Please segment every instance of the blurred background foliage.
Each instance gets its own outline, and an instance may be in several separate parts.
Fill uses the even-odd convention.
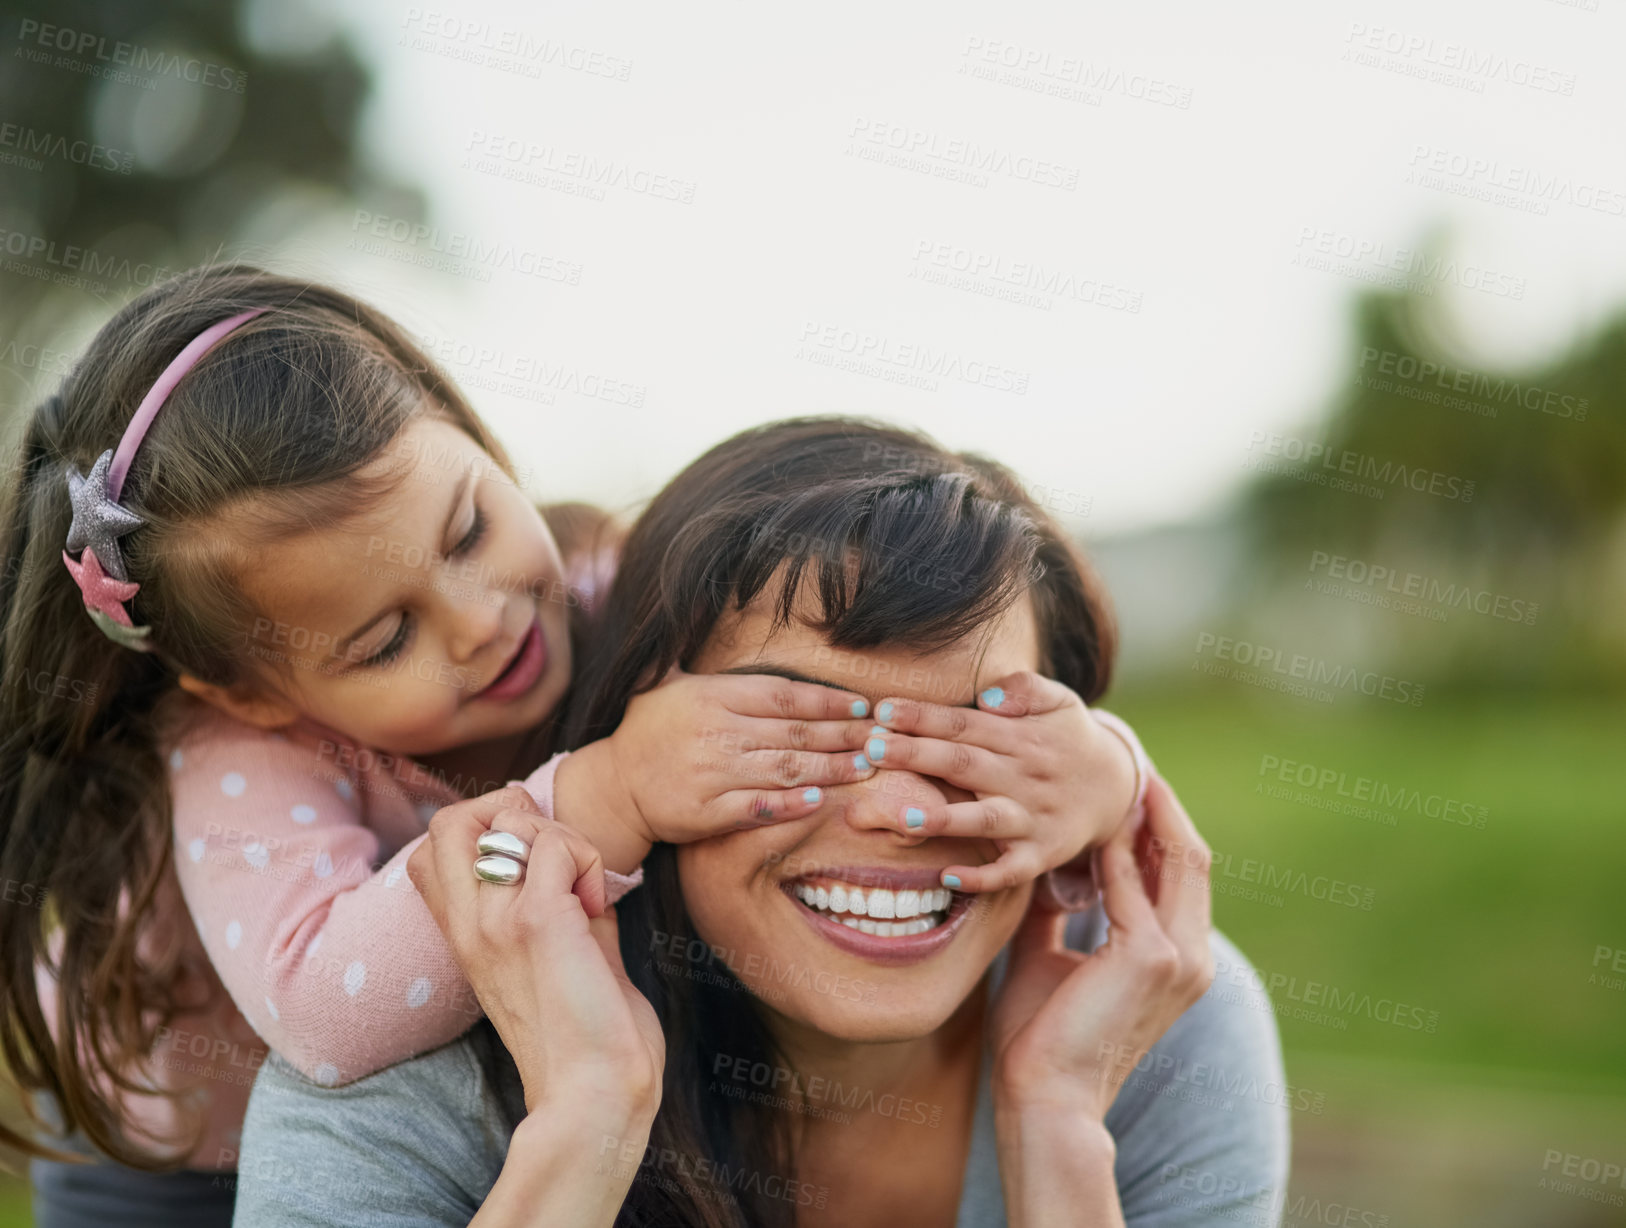
[[[1127,657],[1112,704],[1133,722],[1217,850],[1215,917],[1265,973],[1282,977],[1278,1006],[1293,1007],[1290,977],[1416,1004],[1439,1017],[1435,1032],[1406,1030],[1357,1013],[1336,1024],[1282,1014],[1290,1080],[1320,1107],[1294,1111],[1295,1177],[1286,1223],[1589,1225],[1626,1223],[1626,1212],[1538,1184],[1548,1150],[1626,1160],[1626,991],[1597,974],[1596,950],[1626,947],[1621,888],[1626,807],[1620,765],[1626,741],[1626,315],[1528,371],[1465,367],[1436,299],[1370,291],[1354,300],[1344,367],[1328,374],[1325,404],[1307,407],[1294,437],[1347,453],[1475,482],[1471,503],[1387,485],[1380,499],[1305,480],[1309,465],[1257,476],[1205,521],[1090,543],[1119,606]],[[0,230],[142,266],[180,267],[238,254],[276,265],[282,242],[316,211],[344,212],[360,198],[392,216],[419,219],[427,209],[420,187],[391,180],[370,158],[362,127],[370,83],[365,59],[313,10],[297,23],[277,19],[278,2],[61,2],[48,8],[0,0],[0,121],[129,153],[128,174],[57,157],[0,167]],[[51,283],[59,265],[5,251],[0,283],[0,405],[8,432],[66,368],[29,347],[64,349],[144,286],[138,275],[108,277],[92,293]],[[1194,645],[1209,632],[1377,669],[1424,685],[1427,700],[1414,709],[1342,692],[1329,706],[1196,671]],[[157,76],[152,90],[30,58],[29,20],[245,71],[242,95]],[[1270,760],[1302,762],[1485,807],[1482,829],[1405,811],[1379,824],[1267,791]],[[1528,623],[1451,607],[1443,620],[1317,590],[1317,556],[1342,556],[1535,606]],[[1332,878],[1370,890],[1371,908],[1336,906],[1306,890],[1255,891],[1259,865],[1281,875]],[[1440,384],[1393,374],[1416,363],[1467,389],[1461,408],[1421,396]],[[25,1186],[0,1183],[0,1223],[29,1223]],[[1571,400],[1567,415],[1498,394],[1509,382]]]
[[[287,19],[301,5],[274,0],[137,0],[55,0],[49,5],[0,0],[0,123],[16,124],[14,138],[0,147],[31,163],[0,166],[0,229],[8,233],[6,276],[0,280],[0,330],[16,345],[49,344],[87,318],[92,326],[149,284],[155,270],[179,270],[228,255],[270,251],[318,211],[343,208],[362,193],[395,215],[415,220],[426,210],[422,189],[387,176],[367,155],[361,127],[371,70],[347,39],[315,9]],[[106,158],[52,156],[59,143],[92,142],[112,152]],[[92,292],[50,278],[88,268]],[[27,393],[13,378],[0,394],[8,411]],[[16,254],[25,241],[49,244],[44,252]],[[189,80],[208,69],[213,85]],[[139,83],[115,78],[120,71],[146,80]]]

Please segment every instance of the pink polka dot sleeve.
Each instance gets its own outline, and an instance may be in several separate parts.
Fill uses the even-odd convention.
[[[323,1085],[342,1085],[456,1038],[481,1016],[481,1008],[442,934],[406,873],[406,863],[436,810],[457,799],[419,767],[411,780],[378,764],[389,757],[335,753],[333,744],[285,739],[222,718],[187,740],[171,759],[176,868],[183,895],[210,960],[237,1007],[261,1038],[308,1077]],[[554,760],[522,783],[551,816]],[[612,902],[639,880],[615,874],[610,885]]]
[[[171,771],[177,873],[187,905],[211,962],[239,1010],[267,1043],[318,1084],[341,1085],[457,1037],[480,1017],[480,1006],[426,906],[406,875],[405,865],[425,826],[403,793],[381,832],[364,822],[359,773],[341,771],[311,746],[241,727],[187,742]]]

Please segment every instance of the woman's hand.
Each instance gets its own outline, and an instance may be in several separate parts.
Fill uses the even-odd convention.
[[[1006,977],[991,1020],[997,1103],[1009,1111],[1048,1108],[1100,1122],[1129,1074],[1169,1026],[1207,990],[1215,972],[1210,946],[1210,852],[1168,785],[1154,777],[1147,792],[1147,821],[1136,840],[1126,827],[1101,849],[1098,873],[1110,928],[1105,942],[1091,954],[1068,950],[1063,939],[1066,915],[1034,906],[1012,941]]]
[[[875,771],[859,753],[869,729],[867,700],[851,692],[769,675],[690,674],[675,667],[658,686],[634,696],[614,734],[573,753],[560,765],[555,781],[555,813],[566,821],[587,823],[613,868],[636,865],[653,842],[684,843],[745,828],[806,817],[823,803],[822,786],[866,779]],[[613,816],[619,829],[602,837],[598,824]]]
[[[618,945],[614,911],[606,908],[602,860],[591,842],[565,825],[546,819],[523,788],[510,787],[441,809],[431,820],[427,837],[408,859],[408,873],[441,928],[488,1016],[519,1067],[528,1113],[542,1105],[590,1122],[597,1111],[606,1130],[625,1129],[628,1122],[651,1120],[659,1101],[664,1063],[664,1038],[652,1007],[626,977]],[[477,839],[488,830],[506,831],[522,839],[530,848],[521,880],[515,885],[488,884],[473,875]]]
[[[897,808],[901,829],[929,836],[949,835],[994,840],[1000,856],[986,865],[945,867],[943,884],[968,892],[1008,889],[1069,861],[1089,845],[1117,830],[1127,817],[1136,791],[1136,764],[1123,739],[1095,720],[1079,696],[1064,684],[1021,670],[980,691],[977,710],[893,697],[876,704],[877,727],[864,750],[872,762],[883,768],[901,768],[939,778],[976,796],[974,801],[947,803],[915,799]]]
[[[1089,954],[1069,950],[1063,941],[1066,915],[1034,903],[1011,945],[1005,981],[991,1017],[996,1138],[1008,1219],[1013,1228],[1089,1223],[1112,1228],[1125,1224],[1115,1178],[1116,1144],[1104,1125],[1107,1111],[1138,1061],[1211,983],[1209,851],[1167,785],[1154,777],[1147,795],[1147,821],[1138,836],[1125,827],[1100,849],[1097,875],[1111,927],[1106,942]]]

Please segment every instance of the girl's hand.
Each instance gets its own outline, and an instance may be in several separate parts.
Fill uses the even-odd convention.
[[[659,1101],[665,1053],[664,1038],[652,1007],[626,977],[618,945],[615,912],[607,908],[602,861],[592,843],[571,828],[545,818],[524,789],[510,787],[441,809],[430,822],[428,834],[408,860],[407,870],[521,1073],[528,1113],[546,1101],[550,1112],[604,1111],[606,1121],[652,1114]],[[476,842],[488,830],[506,831],[523,839],[530,848],[520,882],[508,886],[475,878]]]
[[[1123,740],[1095,720],[1077,694],[1062,684],[1027,670],[1003,677],[978,695],[977,710],[893,697],[876,704],[876,727],[865,744],[865,755],[880,768],[902,768],[941,779],[975,795],[975,800],[947,804],[916,799],[898,806],[899,827],[914,834],[992,839],[1001,852],[996,861],[980,866],[945,867],[943,885],[972,893],[1006,889],[1071,860],[1090,844],[1117,830],[1128,815],[1135,792],[1135,763]]]
[[[1167,784],[1154,777],[1147,795],[1147,822],[1137,839],[1126,828],[1099,851],[1104,903],[1110,927],[1106,941],[1089,955],[1065,947],[1065,914],[1034,906],[1011,943],[1006,977],[991,1018],[996,1101],[1002,1110],[1019,1115],[1051,1111],[1060,1119],[1101,1121],[1129,1073],[1171,1024],[1207,991],[1215,972],[1210,946],[1210,851]]]
[[[684,843],[729,831],[808,816],[823,803],[822,786],[867,779],[874,770],[860,752],[869,728],[867,700],[854,693],[769,675],[691,674],[675,667],[659,685],[632,698],[620,726],[608,739],[612,767],[642,825],[639,834],[650,842]]]

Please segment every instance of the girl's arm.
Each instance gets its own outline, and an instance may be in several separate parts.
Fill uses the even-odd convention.
[[[189,910],[212,964],[240,1011],[265,1041],[312,1081],[329,1086],[343,1084],[455,1038],[479,1018],[480,1009],[443,937],[405,873],[406,861],[419,839],[397,850],[382,849],[379,835],[363,823],[359,797],[311,747],[246,729],[227,728],[187,743],[172,777],[176,870]]]

